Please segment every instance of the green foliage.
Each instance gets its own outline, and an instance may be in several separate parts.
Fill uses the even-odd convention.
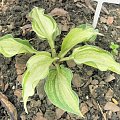
[[[119,47],[119,45],[114,43],[115,42],[111,42],[110,47],[112,49],[111,53],[114,55],[118,55],[118,50],[117,50]]]
[[[27,111],[26,104],[29,96],[32,96],[34,94],[34,90],[37,85],[39,82],[41,80],[47,77],[47,76],[49,72],[49,67],[56,58],[51,58],[51,54],[47,52],[39,52],[39,53],[33,56],[28,60],[27,65],[27,69],[25,73],[24,74],[22,84],[23,91],[22,93],[23,95],[24,107],[27,113]]]
[[[59,53],[59,57],[63,58],[70,49],[79,43],[93,40],[95,39],[97,34],[98,34],[98,31],[97,30],[93,30],[95,29],[90,25],[86,24],[82,24],[84,25],[81,25],[76,28],[71,29],[71,30],[66,36],[63,40],[63,42],[61,48],[61,52]]]
[[[62,66],[59,66],[55,69],[50,70],[50,72],[49,72],[45,86],[45,91],[50,101],[55,105],[60,108],[64,110],[75,114],[79,115],[83,116],[82,115],[79,109],[79,99],[76,93],[72,90],[71,85],[71,83],[73,75],[70,69],[66,68]]]
[[[44,14],[44,9],[36,7],[35,6],[29,14],[30,20],[31,18],[32,28],[33,30],[38,36],[41,40],[48,40],[48,42],[52,50],[52,55],[55,56],[55,52],[54,48],[55,49],[54,45],[54,41],[55,39],[60,33],[61,32],[57,25],[57,24],[54,19],[50,16],[46,14]]]
[[[50,16],[46,14],[44,14],[44,9],[36,7],[35,6],[29,14],[30,19],[31,17],[32,27],[34,31],[38,36],[40,38],[44,40],[45,40],[45,39],[49,41],[50,40],[55,40],[56,36],[58,36],[60,33],[60,31],[57,25],[57,24],[54,19]]]
[[[79,43],[89,41],[95,40],[97,34],[101,34],[96,30],[94,30],[94,29],[91,25],[85,24],[79,26],[70,30],[70,31],[63,40],[62,46],[61,47],[61,51],[57,54],[55,49],[54,42],[55,38],[60,34],[60,31],[55,21],[51,16],[44,14],[44,9],[39,8],[35,7],[36,8],[33,8],[29,15],[31,19],[33,31],[37,34],[39,38],[43,40],[47,40],[51,48],[51,53],[45,51],[41,51],[41,52],[36,50],[31,46],[27,40],[23,40],[18,38],[13,38],[12,35],[6,35],[0,38],[0,53],[1,53],[6,57],[11,57],[17,54],[24,53],[28,53],[35,54],[28,60],[27,65],[27,69],[23,75],[22,88],[23,89],[22,93],[25,111],[27,112],[27,108],[26,105],[28,98],[34,94],[35,87],[36,87],[40,80],[45,80],[45,91],[48,97],[53,104],[62,109],[68,112],[73,113],[82,117],[83,117],[82,113],[80,112],[79,105],[79,99],[76,93],[72,90],[71,85],[71,83],[73,75],[70,69],[67,68],[62,65],[62,61],[66,61],[72,59],[77,63],[75,64],[85,64],[96,68],[102,71],[110,70],[116,73],[120,74],[120,64],[115,61],[112,55],[108,52],[96,46],[87,45],[80,47],[74,49],[72,54],[68,57],[64,57],[67,53],[69,51]]]
[[[89,45],[86,45],[75,49],[73,52],[72,56],[73,58],[77,65],[78,64],[83,64],[81,63],[97,68],[102,71],[110,70],[119,74],[120,74],[120,64],[115,61],[113,57],[109,52],[98,47]]]
[[[27,40],[23,40],[19,38],[13,38],[13,36],[9,34],[6,35],[0,38],[0,53],[1,53],[6,57],[11,57],[17,54],[24,53],[35,53],[38,52],[34,49],[33,48],[29,43]]]

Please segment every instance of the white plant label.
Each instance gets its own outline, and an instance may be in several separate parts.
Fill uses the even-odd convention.
[[[93,23],[93,27],[96,28],[99,16],[100,16],[100,12],[102,7],[102,5],[105,1],[107,3],[120,4],[120,0],[94,0],[92,1],[97,1],[98,2],[97,6],[94,17]]]

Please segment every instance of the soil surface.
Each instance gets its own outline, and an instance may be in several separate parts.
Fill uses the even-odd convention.
[[[3,0],[3,4],[0,5],[0,36],[2,36],[9,33],[16,37],[29,40],[32,45],[38,50],[45,50],[50,51],[49,44],[45,41],[41,41],[35,34],[31,29],[31,24],[28,19],[28,14],[34,6],[37,6],[45,9],[45,12],[51,14],[56,20],[62,30],[62,34],[56,39],[56,48],[58,52],[60,49],[60,45],[64,36],[69,32],[70,28],[74,27],[81,24],[86,23],[92,24],[94,13],[96,6],[96,2],[91,2],[88,0]],[[43,88],[44,80],[39,84],[37,88],[34,96],[30,97],[28,104],[28,109],[29,113],[26,114],[23,107],[23,102],[21,96],[21,89],[22,75],[26,68],[25,64],[31,55],[18,55],[14,57],[10,58],[6,58],[1,55],[0,56],[0,97],[1,101],[0,106],[0,120],[16,120],[15,115],[17,112],[17,119],[20,120],[83,120],[76,115],[65,112],[58,108],[53,105],[47,98]],[[79,95],[80,103],[80,108],[85,117],[84,120],[120,120],[120,76],[110,71],[102,72],[96,69],[83,65],[76,65],[72,60],[64,64],[73,70],[74,76],[72,83],[72,87],[75,92]],[[97,28],[105,36],[98,36],[95,42],[89,43],[100,47],[111,52],[110,45],[112,41],[120,46],[120,6],[106,3],[103,7],[102,10]],[[118,49],[118,54],[114,56],[116,61],[120,62],[120,49]]]

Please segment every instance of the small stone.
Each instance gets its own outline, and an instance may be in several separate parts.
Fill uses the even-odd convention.
[[[108,20],[104,17],[101,17],[100,20],[101,23],[106,23],[107,21]]]
[[[7,26],[9,30],[12,30],[14,27],[14,23],[12,21],[9,26],[8,24]]]
[[[87,101],[89,98],[88,94],[86,97]]]
[[[71,68],[76,66],[75,62],[72,60],[71,60],[67,61],[68,68],[69,66]]]
[[[91,83],[93,85],[97,85],[98,84],[98,80],[92,80]]]
[[[12,90],[15,90],[15,86],[14,87],[13,85]]]
[[[120,108],[115,104],[111,102],[107,102],[105,106],[104,105],[104,110],[109,110],[113,112],[115,112],[120,111]]]
[[[81,79],[79,75],[80,74],[74,74],[73,77],[72,83],[75,87],[79,88],[77,87],[80,87],[81,83],[81,81],[80,83]]]
[[[60,117],[65,113],[63,112],[66,112],[61,109],[57,108],[56,111],[56,119],[62,118]]]

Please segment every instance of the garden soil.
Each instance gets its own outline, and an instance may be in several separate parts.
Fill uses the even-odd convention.
[[[24,55],[17,55],[11,58],[5,58],[0,53],[0,120],[120,120],[120,76],[110,71],[104,72],[98,70],[84,65],[77,65],[72,61],[63,64],[70,68],[74,74],[72,85],[73,90],[78,94],[80,102],[80,108],[85,117],[84,119],[80,118],[80,117],[70,113],[68,113],[54,106],[48,99],[44,91],[44,80],[40,82],[35,91],[35,95],[29,98],[27,106],[28,108],[28,114],[26,114],[23,105],[22,96],[21,98],[22,91],[21,84],[22,80],[22,76],[26,68],[26,63],[30,56],[32,56],[28,54]],[[81,24],[86,23],[92,24],[93,19],[96,6],[96,2],[92,2],[88,0],[3,0],[3,4],[0,5],[0,37],[6,34],[11,34],[16,37],[29,40],[34,47],[36,49],[40,51],[50,51],[50,48],[47,42],[40,40],[32,30],[31,28],[31,24],[29,20],[28,14],[34,6],[37,6],[45,9],[45,13],[48,13],[54,17],[62,31],[60,36],[56,40],[56,48],[58,52],[60,49],[60,45],[62,42],[64,36],[68,33],[70,29]],[[112,41],[120,46],[120,6],[106,3],[103,6],[97,28],[104,36],[98,36],[96,40],[90,43],[83,43],[76,46],[87,44],[95,45],[100,47],[111,52],[110,45]],[[118,55],[113,54],[116,61],[120,62],[120,49],[118,49]]]

